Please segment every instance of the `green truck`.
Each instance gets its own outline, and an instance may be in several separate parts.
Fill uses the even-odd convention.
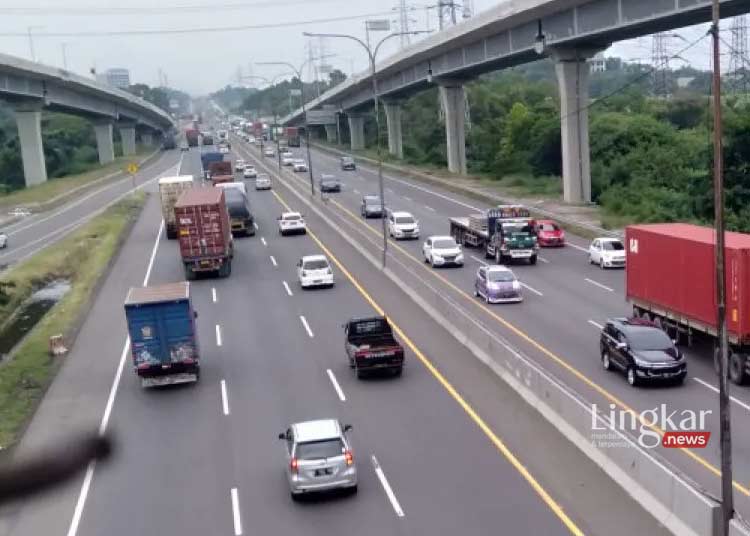
[[[528,209],[519,205],[500,205],[489,210],[485,213],[472,215],[465,217],[456,217],[450,218],[450,233],[457,242],[466,246],[485,249],[485,258],[494,258],[497,264],[508,264],[514,261],[526,261],[530,264],[536,264],[537,260],[538,246],[533,220]]]

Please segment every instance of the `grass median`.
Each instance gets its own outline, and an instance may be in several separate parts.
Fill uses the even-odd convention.
[[[118,157],[112,162],[83,173],[56,178],[51,178],[43,183],[6,194],[0,196],[0,210],[6,210],[18,206],[33,206],[43,205],[62,197],[67,193],[85,188],[96,181],[102,179],[108,175],[123,171],[130,162],[138,162],[155,149],[152,148],[140,147],[136,155],[125,157]]]
[[[100,281],[106,275],[109,266],[143,207],[146,195],[140,192],[121,201],[77,230],[74,234],[44,250],[0,276],[0,326],[6,326],[19,307],[38,289],[53,281],[63,279],[70,282],[70,289],[59,302],[49,310],[0,366],[0,448],[4,449],[15,444],[65,357],[51,357],[49,353],[49,337],[63,333],[68,348],[87,310]]]

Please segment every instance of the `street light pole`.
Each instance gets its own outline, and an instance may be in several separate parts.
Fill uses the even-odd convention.
[[[713,0],[711,33],[713,40],[713,92],[714,126],[713,140],[714,144],[714,188],[715,230],[716,236],[715,251],[717,319],[717,326],[719,389],[720,444],[721,474],[722,536],[729,535],[729,524],[734,512],[733,503],[733,489],[730,405],[728,387],[728,345],[726,323],[725,235],[724,208],[722,127],[722,115],[719,29],[720,17],[719,0]]]
[[[378,174],[379,192],[381,203],[381,214],[383,243],[382,262],[382,268],[385,269],[387,257],[388,240],[386,222],[383,175],[382,170],[383,163],[382,159],[378,88],[377,84],[376,69],[376,62],[377,54],[381,46],[388,40],[395,37],[403,35],[412,35],[424,33],[430,33],[426,31],[411,31],[407,32],[399,32],[390,34],[379,41],[373,51],[369,44],[369,32],[367,33],[368,37],[367,43],[354,36],[343,34],[316,33],[304,32],[303,35],[310,37],[327,37],[348,39],[356,42],[366,50],[369,59],[376,127],[376,144],[378,167]]]

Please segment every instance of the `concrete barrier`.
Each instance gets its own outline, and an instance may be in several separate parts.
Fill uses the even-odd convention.
[[[608,428],[605,417],[593,412],[591,404],[548,372],[539,367],[504,339],[484,326],[480,321],[447,294],[433,287],[418,274],[401,263],[399,269],[388,268],[382,272],[431,317],[509,385],[624,489],[647,511],[676,535],[693,536],[712,536],[720,534],[720,508],[717,502],[702,493],[683,477],[629,436],[619,431]],[[267,166],[262,159],[256,158],[258,165],[279,178],[278,181],[368,260],[376,269],[381,270],[381,263],[377,252],[373,253],[329,217],[325,202],[301,193],[294,179]],[[600,428],[606,428],[620,446],[611,448],[601,448],[592,442],[592,418]],[[415,288],[424,288],[419,293]]]

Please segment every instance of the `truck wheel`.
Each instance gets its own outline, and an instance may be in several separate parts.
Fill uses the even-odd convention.
[[[226,264],[226,277],[230,276],[232,271],[232,263],[231,258]]]
[[[185,264],[184,267],[185,274],[185,278],[187,281],[191,281],[195,279],[196,276],[195,273],[190,266],[191,265]]]
[[[729,359],[729,379],[734,383],[738,385],[743,385],[747,377],[745,373],[746,361],[747,359],[745,355],[730,352]]]
[[[536,265],[537,261],[537,257],[536,255],[532,255],[530,258],[530,264],[532,265]]]
[[[175,231],[166,230],[166,236],[168,240],[172,240],[177,238],[177,232]]]
[[[357,379],[361,379],[364,378],[364,372],[357,368],[355,370],[355,374]]]

